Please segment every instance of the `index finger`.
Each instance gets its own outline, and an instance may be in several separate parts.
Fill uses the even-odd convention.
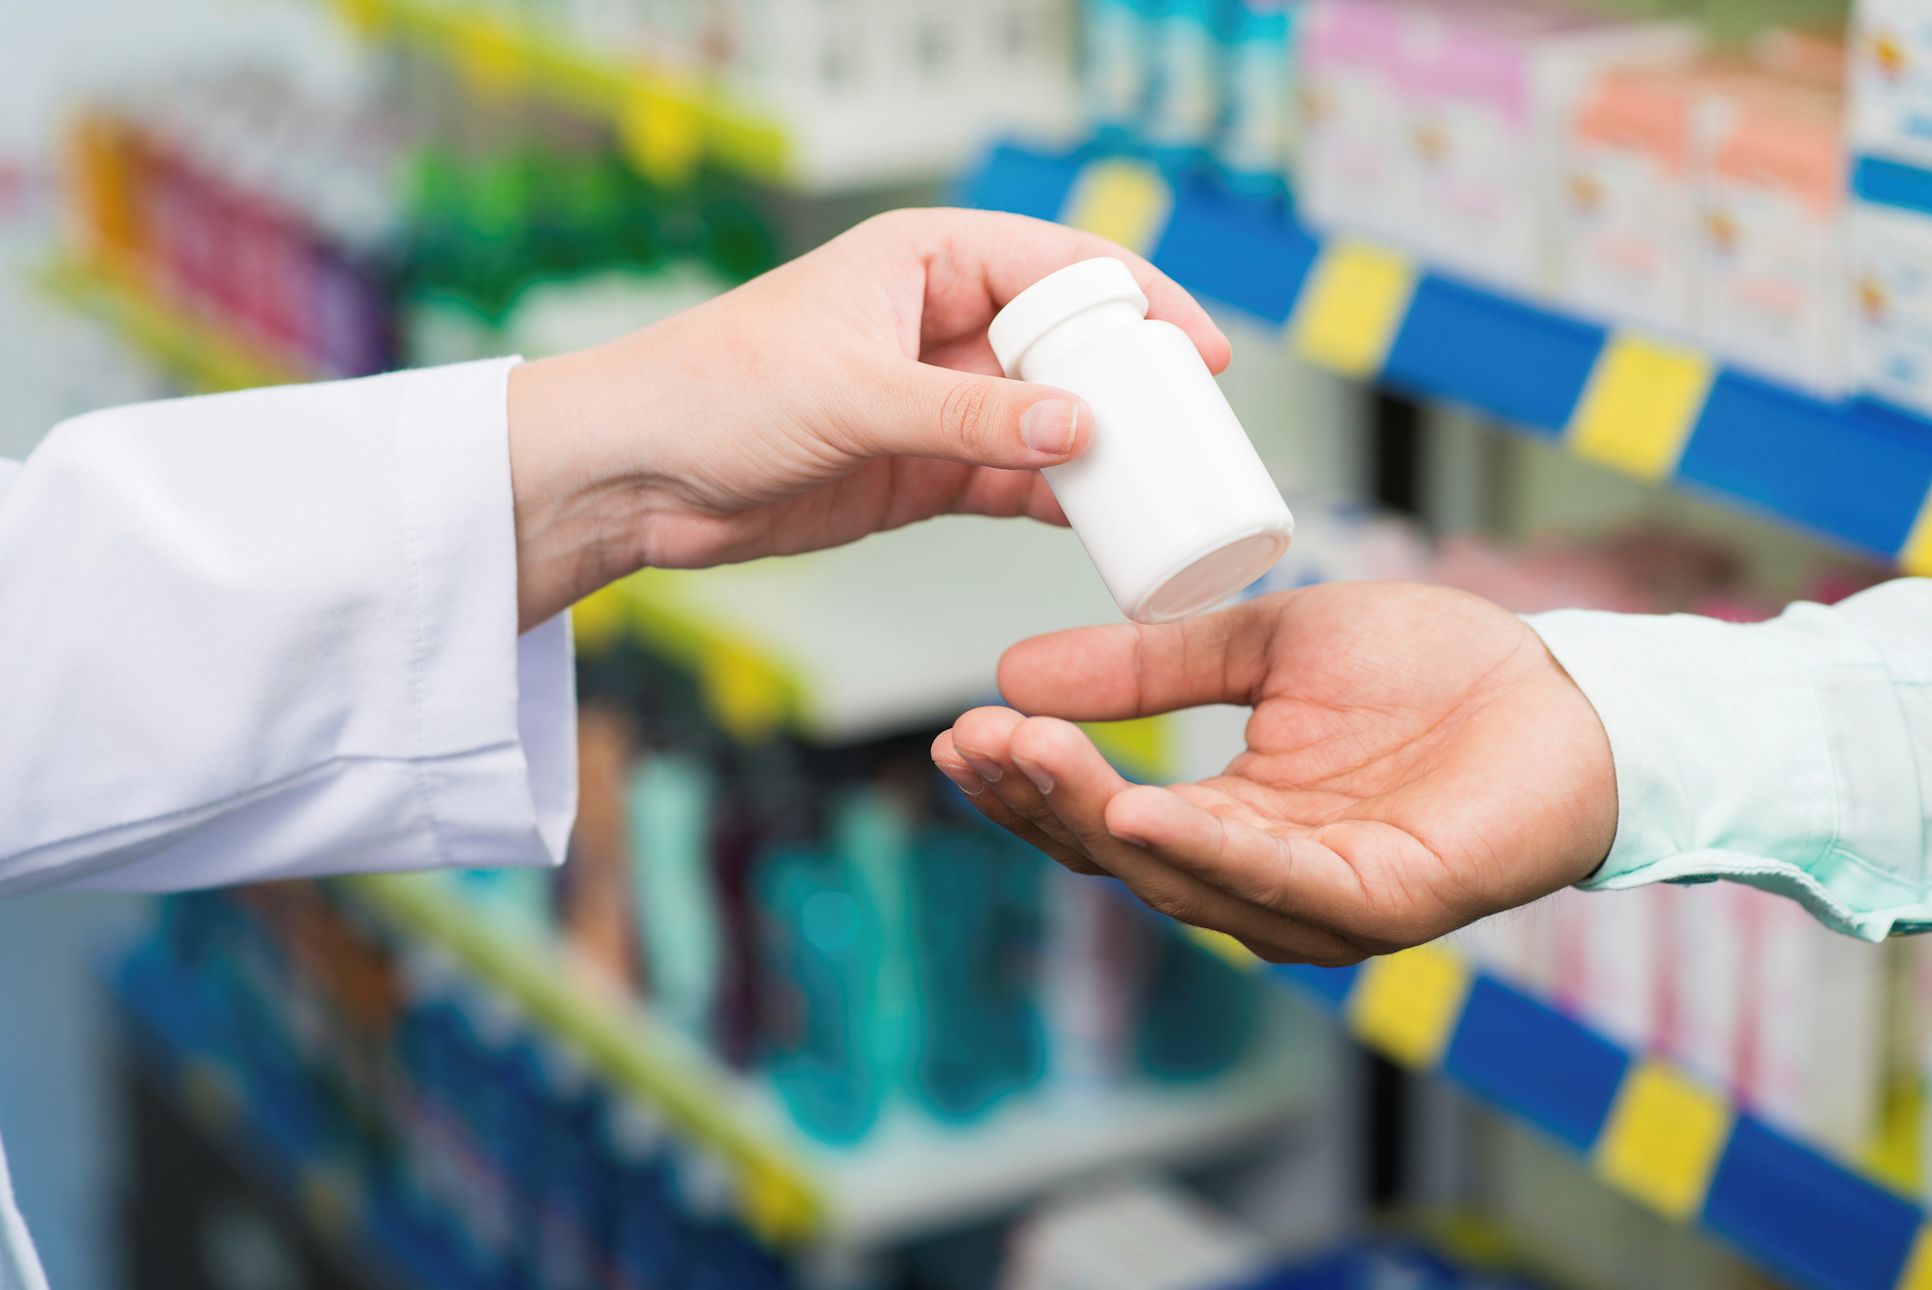
[[[1102,236],[1017,214],[944,208],[919,213],[931,218],[926,255],[928,278],[926,325],[934,336],[947,337],[983,329],[1001,308],[1040,279],[1082,260],[1105,257],[1126,263],[1149,302],[1149,318],[1177,326],[1191,339],[1210,369],[1217,374],[1227,368],[1232,352],[1228,340],[1205,310],[1187,291],[1144,258]]]

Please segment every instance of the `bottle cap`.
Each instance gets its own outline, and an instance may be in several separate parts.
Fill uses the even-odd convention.
[[[1147,298],[1125,263],[1106,257],[1082,261],[1047,276],[1020,293],[998,313],[989,327],[988,338],[1005,374],[1016,377],[1020,359],[1033,344],[1068,318],[1096,306],[1122,302],[1134,305],[1143,316],[1148,308]]]

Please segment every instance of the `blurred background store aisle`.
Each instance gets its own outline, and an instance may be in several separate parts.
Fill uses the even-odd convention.
[[[1932,1027],[1932,956],[1914,939],[1874,949],[1826,935],[1793,906],[1731,887],[1562,897],[1351,974],[1269,969],[1173,932],[983,830],[924,759],[930,731],[990,693],[998,650],[1020,636],[1116,613],[1070,535],[949,519],[817,557],[688,575],[650,572],[579,607],[583,819],[561,873],[287,885],[152,901],[33,896],[0,904],[0,1131],[55,1286],[859,1287],[1918,1286],[1930,1267],[1921,1140]],[[1362,0],[275,0],[78,0],[0,10],[0,453],[18,457],[63,416],[133,400],[585,344],[676,311],[890,206],[953,199],[1067,220],[1141,249],[1210,303],[1237,345],[1225,388],[1299,517],[1296,548],[1251,594],[1341,578],[1418,578],[1466,588],[1524,612],[1569,605],[1761,619],[1796,596],[1835,599],[1932,559],[1932,25],[1916,0],[1510,0],[1463,4]],[[1211,711],[1102,732],[1134,774],[1180,778],[1226,758],[1241,716]]]

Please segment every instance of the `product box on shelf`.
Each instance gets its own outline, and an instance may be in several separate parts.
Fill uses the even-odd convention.
[[[1852,143],[1856,152],[1932,169],[1932,10],[1918,0],[1856,0],[1850,58],[1853,95]]]
[[[1845,285],[1851,270],[1848,160],[1843,140],[1844,96],[1789,79],[1767,77],[1732,94],[1714,113],[1697,283],[1701,291],[1700,336],[1719,359],[1832,399],[1849,387],[1851,304]]]
[[[1932,416],[1932,13],[1912,0],[1860,0],[1855,12],[1851,49],[1852,147],[1855,154],[1852,287],[1854,384],[1861,393]]]
[[[1144,121],[1145,140],[1157,165],[1178,173],[1196,167],[1208,157],[1217,135],[1221,112],[1222,70],[1214,0],[1159,0],[1150,6],[1149,32],[1152,60],[1148,104]]]
[[[1080,13],[1082,33],[1081,77],[1087,126],[1100,146],[1114,150],[1130,146],[1141,136],[1150,87],[1152,56],[1148,0],[1086,0]]]
[[[1555,225],[1558,297],[1588,315],[1669,335],[1688,336],[1696,332],[1701,166],[1697,120],[1700,82],[1689,69],[1622,68],[1603,75],[1590,86],[1572,120],[1558,180],[1563,188]]]
[[[1229,0],[1222,8],[1226,106],[1213,156],[1230,187],[1238,194],[1264,200],[1278,199],[1286,189],[1287,177],[1293,173],[1299,141],[1295,127],[1298,117],[1293,97],[1296,59],[1295,44],[1306,5],[1300,0]]]
[[[1932,415],[1932,203],[1920,208],[1869,200],[1862,185],[1852,218],[1853,273],[1850,287],[1853,297],[1853,380],[1859,392],[1924,415]],[[1920,181],[1932,192],[1932,174]]]
[[[1667,988],[1669,992],[1660,1047],[1688,1070],[1719,1088],[1737,1088],[1747,1065],[1743,1046],[1755,1028],[1747,1013],[1756,996],[1748,986],[1748,954],[1752,941],[1745,928],[1761,895],[1733,884],[1715,883],[1684,887],[1668,893],[1664,950],[1669,957]]]
[[[1425,3],[1420,0],[1317,0],[1309,13],[1303,60],[1309,102],[1303,185],[1308,218],[1319,226],[1390,240],[1475,280],[1523,294],[1545,295],[1554,284],[1557,250],[1551,230],[1563,186],[1555,180],[1574,103],[1600,71],[1621,64],[1655,65],[1688,59],[1701,43],[1696,27],[1683,23],[1618,21],[1563,7],[1504,0]]]
[[[1746,923],[1750,945],[1747,975],[1754,1000],[1747,1014],[1752,1024],[1739,1091],[1743,1102],[1768,1120],[1845,1158],[1855,1158],[1869,1145],[1878,1126],[1883,1075],[1886,962],[1882,950],[1825,929],[1800,904],[1782,897],[1753,892]]]
[[[1301,212],[1312,225],[1327,230],[1360,234],[1413,249],[1421,196],[1420,174],[1410,159],[1410,101],[1414,92],[1404,42],[1406,7],[1398,0],[1311,0],[1300,45],[1303,118],[1302,166],[1297,193]]]
[[[1806,85],[1842,94],[1846,92],[1850,75],[1851,46],[1842,27],[1779,26],[1763,32],[1750,43],[1752,61],[1774,74],[1791,78]]]
[[[1413,140],[1424,174],[1422,219],[1428,221],[1425,248],[1437,262],[1479,281],[1525,295],[1547,296],[1557,270],[1551,232],[1556,204],[1561,199],[1560,166],[1566,127],[1578,98],[1594,77],[1611,66],[1663,66],[1694,54],[1701,37],[1689,24],[1621,22],[1549,6],[1469,1],[1461,5],[1435,6],[1410,18],[1410,41],[1417,88]]]

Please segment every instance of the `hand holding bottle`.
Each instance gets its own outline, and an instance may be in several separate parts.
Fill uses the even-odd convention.
[[[698,567],[832,546],[946,512],[1064,520],[1038,470],[1076,458],[1091,438],[1091,410],[1062,390],[1003,379],[985,333],[996,312],[1030,283],[1077,261],[1107,255],[1126,262],[1150,301],[1150,316],[1178,325],[1216,372],[1229,361],[1228,343],[1198,304],[1146,262],[1099,237],[1019,216],[961,211],[900,211],[867,221],[811,253],[697,308],[598,348],[523,365],[510,378],[510,431],[524,624],[539,623],[586,593],[641,566]]]
[[[1617,829],[1617,789],[1609,742],[1591,704],[1521,619],[1477,597],[1433,587],[1338,583],[1274,596],[1175,626],[1100,626],[1020,643],[1001,661],[1000,689],[1021,711],[990,707],[969,712],[934,744],[933,758],[987,816],[1073,869],[1116,876],[1154,909],[1191,924],[1227,933],[1269,961],[1341,965],[1427,941],[1488,915],[1533,900],[1588,877],[1609,851]],[[1073,721],[1123,719],[1218,702],[1252,706],[1244,749],[1219,776],[1169,788],[1133,785],[1117,774]]]

